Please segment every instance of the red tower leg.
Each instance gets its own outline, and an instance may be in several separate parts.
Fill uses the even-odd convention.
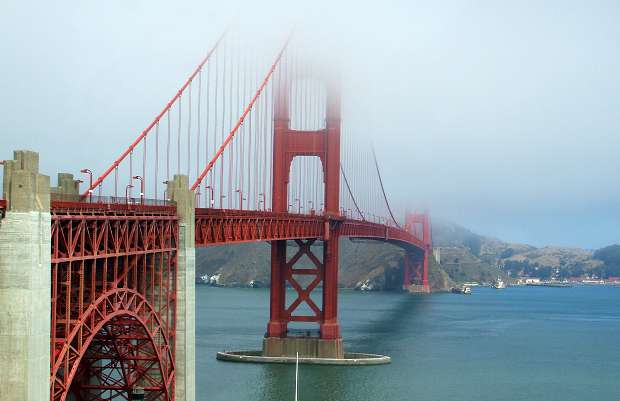
[[[406,216],[406,227],[413,235],[422,240],[423,245],[422,254],[418,257],[416,257],[415,266],[415,280],[417,285],[421,285],[424,292],[430,292],[429,277],[429,260],[432,249],[432,242],[430,216],[427,211],[422,214],[414,213],[408,213]],[[405,272],[404,283],[407,283],[408,273],[405,267]]]
[[[409,253],[405,252],[403,259],[403,290],[407,290],[411,284],[411,262],[410,258]]]
[[[428,277],[429,259],[432,248],[431,228],[430,221],[430,217],[428,212],[423,213],[423,237],[424,247],[423,270],[423,287],[426,292],[430,292]]]
[[[287,325],[284,319],[283,313],[284,309],[286,296],[285,291],[285,280],[283,276],[284,267],[286,264],[286,253],[287,241],[273,241],[271,244],[271,281],[270,304],[270,318],[267,329],[267,337],[283,337],[286,335]]]

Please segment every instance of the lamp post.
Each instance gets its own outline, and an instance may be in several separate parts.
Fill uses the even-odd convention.
[[[126,204],[129,205],[129,189],[135,187],[131,184],[127,184],[125,193],[126,197]]]
[[[244,197],[243,199],[243,194],[242,190],[238,189],[235,192],[239,193],[239,196],[240,210],[243,210],[243,203]]]
[[[308,201],[309,207],[309,212],[310,214],[314,214],[314,202],[311,200]]]
[[[210,190],[210,207],[213,208],[214,204],[214,191],[212,187],[211,186],[207,186],[204,188]]]
[[[299,198],[297,198],[293,201],[296,202],[297,202],[298,206],[298,214],[302,213],[301,212],[301,202]]]
[[[142,176],[137,175],[132,177],[133,179],[137,179],[140,180],[140,202],[143,206],[144,202],[144,180]]]
[[[85,168],[80,170],[81,173],[90,175],[89,176],[89,187],[88,191],[89,195],[89,202],[92,203],[92,195],[93,191],[92,188],[93,174],[92,170]]]
[[[163,195],[164,204],[170,200],[167,197],[167,186],[169,182],[169,180],[166,180],[162,182],[166,186],[164,190]]]
[[[200,187],[198,187],[195,194],[195,207],[199,207],[200,201],[200,197],[201,193],[200,191]]]
[[[263,204],[263,211],[264,211],[266,206],[265,201],[265,194],[263,193],[259,193],[258,195],[259,199],[258,206],[259,211],[261,209],[260,205]],[[263,197],[262,198],[262,199],[259,198]]]

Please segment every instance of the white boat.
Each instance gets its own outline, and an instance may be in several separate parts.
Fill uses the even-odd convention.
[[[465,285],[464,285],[460,287],[455,287],[451,289],[451,292],[456,294],[471,295],[471,288]]]
[[[498,289],[502,289],[506,288],[506,283],[502,280],[500,276],[498,276],[497,280],[493,285],[494,288]]]

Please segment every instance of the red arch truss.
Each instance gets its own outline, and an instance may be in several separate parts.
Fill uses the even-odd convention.
[[[80,208],[54,201],[52,206],[52,312],[50,398],[54,401],[65,401],[71,393],[79,400],[95,400],[130,399],[132,389],[138,386],[144,388],[148,400],[172,400],[174,396],[175,315],[178,230],[178,219],[173,209],[141,210],[100,209],[82,204]]]

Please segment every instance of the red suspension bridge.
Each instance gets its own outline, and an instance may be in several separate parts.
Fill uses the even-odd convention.
[[[11,235],[20,230],[41,230],[41,248],[50,250],[51,258],[28,256],[50,266],[46,286],[51,301],[47,307],[50,321],[40,332],[48,331],[49,362],[45,387],[53,401],[131,399],[134,389],[140,386],[151,400],[194,400],[194,247],[261,241],[271,242],[270,316],[263,346],[264,356],[286,355],[292,326],[299,323],[316,325],[318,336],[305,339],[309,356],[343,358],[343,350],[338,321],[338,270],[339,238],[345,237],[390,242],[404,249],[403,288],[414,286],[428,292],[428,264],[431,241],[428,214],[407,213],[400,222],[390,207],[374,153],[364,151],[343,120],[338,80],[332,70],[305,58],[289,39],[265,61],[265,51],[244,47],[239,37],[229,34],[221,37],[162,111],[97,179],[89,168],[81,171],[89,177],[86,191],[79,193],[79,181],[68,175],[59,175],[58,187],[49,189],[49,180],[38,173],[38,155],[26,151],[15,152],[15,160],[4,161],[4,189],[0,209],[3,219],[0,228],[0,266],[7,277],[6,266],[16,263],[7,249],[21,246]],[[34,212],[50,216],[47,225],[24,226],[25,215]],[[30,308],[26,314],[34,326],[44,312]]]

